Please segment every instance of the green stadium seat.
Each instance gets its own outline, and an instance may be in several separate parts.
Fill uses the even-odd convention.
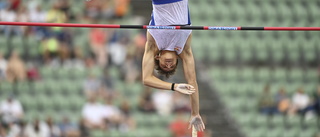
[[[271,52],[271,56],[274,62],[277,64],[282,63],[280,62],[284,60],[284,53],[283,48],[281,44],[277,42],[273,42],[273,43],[268,44],[268,48],[269,47]]]
[[[225,53],[224,53],[226,61],[230,63],[232,63],[236,62],[236,59],[237,51],[234,43],[230,41],[225,41],[223,46]]]
[[[33,97],[32,95],[23,95],[25,96],[20,96],[19,99],[21,102],[23,106],[24,107],[28,110],[37,110],[37,103],[38,99]]]
[[[234,100],[232,102],[228,103],[227,102],[227,106],[229,107],[230,112],[239,110],[245,106],[246,102],[246,101],[242,99],[230,98],[226,98],[227,101],[226,102],[230,101],[228,100]]]
[[[203,54],[204,52],[204,45],[202,40],[198,38],[199,39],[194,38],[192,41],[193,48],[191,49],[193,49],[193,53],[195,57],[196,60],[201,60],[205,58],[205,54]]]
[[[309,137],[315,136],[315,135],[317,131],[315,131],[311,129],[307,129],[305,130],[301,130],[301,132],[299,132],[298,136],[301,137],[308,137],[311,136]]]
[[[209,44],[211,45],[207,45],[206,43],[207,48],[206,46],[207,52],[209,51],[209,57],[208,57],[210,61],[214,62],[218,62],[220,59],[221,55],[220,51],[221,53],[221,44],[219,42],[215,41],[211,43]]]
[[[283,127],[285,126],[284,121],[284,117],[280,115],[276,115],[275,117],[274,115],[270,121],[272,125],[274,128]]]
[[[32,35],[28,37],[27,42],[28,49],[29,55],[33,58],[38,57],[40,54],[40,46],[41,42],[39,40],[38,41],[36,37],[33,37]]]
[[[279,127],[277,128],[269,129],[267,134],[269,135],[267,136],[274,137],[282,137],[285,131],[283,128],[284,127]]]
[[[277,68],[275,69],[271,72],[272,76],[272,81],[274,81],[278,83],[281,82],[279,83],[287,81],[286,80],[286,70],[281,68]]]
[[[252,49],[251,45],[252,46],[249,42],[245,41],[243,42],[237,43],[238,48],[239,46],[240,53],[240,57],[242,62],[249,62],[252,58],[253,57],[252,53]]]
[[[25,113],[24,118],[24,120],[31,122],[38,118],[40,118],[41,114],[35,110],[29,110]]]
[[[263,137],[268,133],[270,133],[266,130],[268,129],[262,128],[256,128],[252,129],[252,127],[248,132],[247,130],[248,137]]]
[[[60,81],[52,80],[46,80],[45,79],[44,84],[46,90],[45,92],[49,93],[53,93],[57,94],[58,92],[58,94],[63,92],[63,91],[60,85]]]
[[[244,69],[243,67],[239,73],[239,77],[240,76],[242,80],[251,82],[252,80],[253,82],[254,76],[254,69],[248,67],[244,67]]]
[[[300,137],[298,136],[301,129],[302,128],[289,128],[291,129],[286,129],[284,133],[283,132],[283,137]]]
[[[267,116],[263,115],[256,115],[258,116],[254,117],[254,119],[253,123],[257,126],[262,128],[266,128],[268,123],[269,119]]]
[[[214,81],[220,79],[221,79],[221,73],[219,68],[213,68],[209,70],[209,71],[210,79],[211,77]]]
[[[294,82],[292,83],[287,83],[286,87],[287,91],[287,93],[292,94],[294,94],[296,92],[298,92],[296,91],[300,88],[304,88],[303,87],[302,83],[298,82]]]
[[[46,95],[38,95],[37,97],[38,105],[40,108],[41,106],[44,111],[50,110],[53,110],[55,106],[55,105],[52,99]]]
[[[42,77],[42,78],[46,79],[50,79],[54,77],[54,73],[53,68],[47,67],[41,67],[40,69],[40,73]]]
[[[19,93],[26,92],[28,93],[30,90],[30,84],[32,83],[26,82],[18,82],[16,86],[16,87],[19,92]]]
[[[136,83],[126,84],[126,88],[125,86],[126,90],[124,92],[126,95],[130,95],[135,94],[137,95],[142,93],[144,89],[143,90],[143,85],[141,83],[137,82]]]
[[[234,81],[238,80],[238,70],[231,68],[226,68],[224,72],[223,70],[224,73],[222,73],[224,77],[224,79],[227,79],[225,80],[232,82],[230,81]]]
[[[107,132],[102,130],[92,130],[90,133],[92,137],[102,137],[107,135]]]
[[[288,42],[286,46],[289,59],[290,62],[297,62],[297,61],[299,58],[299,47],[296,43],[295,41],[286,41]]]
[[[305,77],[306,75],[306,77],[309,82],[312,81],[317,81],[318,80],[317,73],[318,73],[316,69],[308,69],[306,72]]]
[[[258,42],[255,46],[256,51],[254,52],[258,53],[255,55],[257,55],[256,58],[257,56],[257,61],[262,62],[266,62],[268,59],[268,45],[265,43],[259,43],[258,45]]]
[[[271,74],[269,69],[267,68],[262,68],[258,69],[258,70],[256,74],[256,78],[257,76],[258,80],[265,83],[269,83],[271,79]]]
[[[238,122],[240,126],[244,126],[247,127],[251,126],[252,121],[252,117],[250,115],[240,114],[239,113],[239,118],[237,118],[237,122]]]
[[[14,89],[13,88],[13,84],[9,82],[1,82],[0,84],[0,88],[1,90],[0,91],[3,93],[12,93]]]
[[[64,68],[59,68],[58,70],[57,68],[57,73],[56,74],[59,79],[66,79],[70,78],[71,74],[70,73],[72,70]]]
[[[137,128],[139,129],[135,129],[137,130],[135,131],[137,136],[145,137],[152,136],[157,136],[155,135],[151,132],[153,131],[146,128]]]
[[[69,99],[71,107],[73,107],[77,109],[78,110],[80,110],[85,103],[86,101],[85,97],[77,95],[73,95],[69,97]]]
[[[290,127],[301,127],[301,118],[297,116],[293,117],[288,117],[288,120],[287,118],[286,122]]]
[[[86,71],[83,69],[72,69],[71,73],[70,71],[70,75],[71,75],[73,79],[81,79],[86,78]]]
[[[18,50],[19,51],[23,51],[25,44],[24,43],[24,39],[22,39],[22,37],[15,36],[11,38],[11,44],[13,45],[11,45],[13,48]]]
[[[264,88],[267,83],[262,82],[264,83],[260,82],[255,82],[257,83],[252,83],[251,88],[252,86],[252,89],[250,93],[251,94],[255,95],[256,96],[260,95],[262,92]]]
[[[290,81],[298,81],[299,82],[303,80],[303,71],[299,69],[290,69],[292,70],[288,71],[288,77]]]
[[[44,82],[42,81],[37,81],[33,83],[34,85],[33,84],[34,90],[33,92],[38,93],[45,93],[46,92],[46,88]]]

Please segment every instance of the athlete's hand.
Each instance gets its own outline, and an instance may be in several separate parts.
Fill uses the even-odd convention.
[[[205,127],[205,126],[200,115],[199,114],[197,115],[191,116],[189,123],[189,130],[192,126],[193,127],[197,130],[195,131],[204,131]]]
[[[184,94],[188,94],[189,95],[195,92],[195,88],[191,85],[187,84],[176,84],[174,88],[174,90]]]

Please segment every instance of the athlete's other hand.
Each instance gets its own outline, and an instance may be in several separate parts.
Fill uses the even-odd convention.
[[[199,114],[197,115],[191,116],[189,123],[189,130],[192,126],[193,127],[197,130],[195,131],[204,131],[205,127],[205,126],[200,115]]]
[[[189,95],[195,92],[195,88],[191,85],[187,84],[176,84],[174,88],[174,90],[184,94],[188,94]]]

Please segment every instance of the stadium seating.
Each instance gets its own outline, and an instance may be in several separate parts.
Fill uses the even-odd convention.
[[[266,83],[271,84],[271,92],[275,93],[283,86],[291,96],[299,87],[303,87],[308,94],[314,92],[317,85],[317,71],[315,64],[320,61],[319,32],[284,32],[228,31],[193,31],[192,46],[196,61],[205,62],[210,68],[207,76],[212,79],[212,88],[216,89],[240,129],[249,137],[263,137],[267,134],[273,137],[311,137],[317,130],[315,120],[305,121],[307,128],[302,128],[299,117],[293,117],[286,119],[279,115],[275,116],[271,119],[257,113],[256,100]],[[299,27],[320,27],[319,2],[314,0],[309,1],[271,0],[260,1],[256,0],[189,0],[190,11],[193,25],[198,26],[271,26],[278,27],[282,26]],[[6,82],[0,82],[0,101],[13,92],[17,94],[26,112],[26,120],[32,120],[36,117],[53,114],[54,120],[61,120],[61,115],[72,114],[72,121],[77,122],[81,115],[81,109],[85,101],[82,91],[82,83],[88,74],[103,75],[103,70],[99,68],[93,68],[89,70],[63,68],[59,69],[50,68],[45,66],[40,66],[41,80],[33,83],[24,82],[16,85]],[[115,67],[108,69],[110,76],[115,78],[115,90],[128,97],[134,111],[133,117],[137,122],[137,130],[126,133],[118,131],[92,131],[92,136],[97,137],[109,135],[113,137],[134,136],[171,136],[167,126],[174,116],[162,117],[156,114],[150,115],[142,114],[136,110],[138,98],[143,88],[140,82],[127,85],[118,79],[121,72]],[[32,59],[40,57],[40,43],[36,37],[31,36],[26,38],[16,37],[9,39],[1,34],[0,39],[0,53],[9,53],[9,45],[20,52],[27,50]],[[75,32],[75,46],[83,49],[85,56],[89,55],[89,42],[88,35],[89,29],[77,28]],[[73,0],[71,10],[77,15],[83,13],[84,3]],[[41,1],[44,10],[51,7],[51,0]],[[124,19],[125,24],[129,24],[128,19]],[[257,68],[254,64],[262,64]],[[234,65],[240,63],[242,67]],[[120,99],[115,103],[119,105]],[[299,67],[304,65],[308,67]]]

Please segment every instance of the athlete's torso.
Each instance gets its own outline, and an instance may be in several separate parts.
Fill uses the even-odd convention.
[[[188,0],[152,0],[153,6],[152,18],[150,22],[150,25],[190,25],[191,23],[188,7]],[[176,51],[177,54],[180,54],[182,51],[190,34],[191,34],[191,30],[160,30],[150,29],[149,32],[154,38],[158,47],[159,50],[163,50]]]

